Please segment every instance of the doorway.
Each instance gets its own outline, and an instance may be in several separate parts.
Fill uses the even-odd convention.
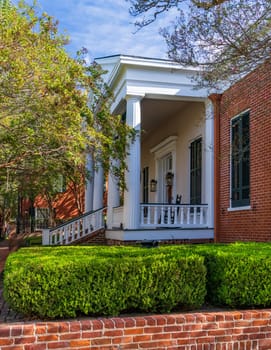
[[[171,185],[167,185],[167,181],[166,180],[167,174],[172,173],[173,173],[173,162],[172,153],[168,153],[168,154],[159,160],[159,184],[158,201],[161,203],[172,203],[173,197],[173,184]]]

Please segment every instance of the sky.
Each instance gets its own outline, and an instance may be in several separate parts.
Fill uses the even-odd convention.
[[[129,13],[129,3],[125,0],[38,0],[38,7],[40,11],[44,11],[58,19],[60,32],[69,34],[70,39],[70,43],[67,47],[68,52],[73,55],[84,46],[88,51],[89,60],[91,61],[95,58],[117,54],[132,55],[156,58],[167,58],[167,49],[166,44],[163,38],[159,33],[159,28],[167,26],[175,16],[174,11],[166,16],[161,17],[153,24],[136,32],[134,24],[135,20]],[[32,4],[34,0],[26,0],[27,4]]]

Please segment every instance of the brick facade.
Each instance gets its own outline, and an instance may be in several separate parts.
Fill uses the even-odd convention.
[[[215,118],[219,118],[218,143],[216,150],[216,159],[218,159],[216,173],[216,177],[219,177],[218,188],[217,218],[216,233],[216,240],[221,242],[244,241],[271,241],[271,72],[271,62],[269,61],[248,75],[223,93],[220,100],[218,112]],[[245,210],[229,211],[230,203],[230,127],[231,119],[246,110],[250,110],[250,210]]]
[[[46,350],[53,349],[102,350],[130,350],[135,349],[178,350],[267,350],[271,349],[271,310],[255,310],[253,311],[217,312],[201,313],[190,313],[178,314],[99,319],[86,319],[73,321],[24,323],[4,324],[0,325],[0,350]]]

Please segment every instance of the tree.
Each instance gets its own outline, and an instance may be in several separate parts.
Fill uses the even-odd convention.
[[[86,152],[92,152],[94,158],[98,157],[108,171],[110,170],[109,157],[125,160],[125,146],[127,138],[134,134],[127,126],[123,124],[120,117],[111,116],[109,108],[112,97],[110,91],[103,81],[103,72],[96,64],[87,65],[84,59],[86,51],[79,52],[75,58],[71,58],[64,49],[68,38],[58,33],[57,22],[47,14],[38,15],[33,7],[26,5],[22,0],[16,9],[8,0],[0,0],[0,146],[0,198],[8,197],[11,184],[7,185],[7,174],[12,174],[12,188],[19,190],[25,194],[30,191],[34,194],[39,193],[41,183],[54,184],[53,179],[62,174],[74,179],[79,179],[78,172],[83,176],[92,175],[83,172]],[[120,168],[113,170],[120,177],[124,171],[124,160]]]
[[[160,31],[166,40],[168,47],[168,54],[170,58],[185,65],[196,66],[202,70],[199,79],[202,86],[216,87],[236,81],[260,64],[270,58],[271,50],[271,0],[166,0],[162,1],[156,0],[129,0],[131,4],[130,13],[134,16],[150,15],[136,22],[139,28],[150,24],[161,14],[174,7],[179,9],[179,15],[174,24]]]

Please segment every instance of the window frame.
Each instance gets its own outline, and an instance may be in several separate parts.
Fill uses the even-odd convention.
[[[249,109],[240,113],[234,117],[230,121],[230,206],[229,211],[250,209],[250,189],[251,191],[250,182],[250,157],[251,159],[250,150],[250,111]],[[237,124],[238,120],[241,121],[241,128],[238,132],[239,136],[238,143],[238,169],[239,187],[233,187],[234,174],[233,173],[234,169],[233,168],[233,126]],[[242,146],[244,138],[244,117],[248,117],[248,152],[248,185],[243,184],[243,160],[244,146]],[[233,199],[233,193],[239,191],[239,199]],[[243,197],[243,191],[248,189],[248,197]]]
[[[190,151],[190,168],[189,172],[190,182],[190,204],[201,204],[202,202],[202,189],[203,167],[203,140],[201,136],[200,136],[192,141],[191,142],[189,147]],[[199,179],[199,183],[198,181],[197,179]]]

